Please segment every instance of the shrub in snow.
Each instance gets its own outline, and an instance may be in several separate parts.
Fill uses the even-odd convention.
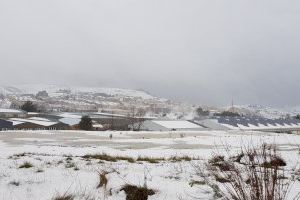
[[[155,194],[154,190],[146,188],[147,187],[140,187],[132,185],[126,184],[128,185],[123,186],[121,190],[122,192],[123,190],[126,194],[126,200],[148,200],[148,196],[151,196]]]
[[[34,165],[29,162],[24,162],[23,164],[18,167],[21,168],[29,168],[34,167],[32,166]]]
[[[37,110],[38,110],[36,105],[34,104],[32,103],[34,102],[28,101],[24,103],[21,107],[21,109],[27,112],[37,112]]]
[[[51,199],[54,200],[74,200],[75,199],[75,195],[69,194],[65,194],[61,195],[58,195]]]
[[[215,156],[202,166],[200,165],[195,165],[196,172],[212,189],[214,191],[216,199],[221,197],[226,200],[284,200],[289,198],[289,192],[295,180],[293,176],[287,176],[285,168],[286,162],[278,155],[276,146],[264,144],[258,148],[251,147],[244,149],[235,156],[227,158],[224,156]],[[300,199],[300,192],[297,196],[291,199]]]

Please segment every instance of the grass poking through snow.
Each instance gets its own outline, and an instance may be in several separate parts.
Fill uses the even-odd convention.
[[[135,161],[134,159],[130,157],[120,156],[112,156],[105,154],[88,154],[86,155],[85,155],[81,158],[88,159],[96,159],[106,161],[112,162],[116,162],[120,160],[129,161],[127,162],[134,163]]]
[[[51,199],[54,200],[74,200],[75,199],[75,195],[69,194],[65,194],[61,195],[58,195]]]
[[[163,158],[159,158],[145,157],[138,157],[137,161],[145,162],[154,163],[159,163],[161,161],[165,161],[165,159]]]
[[[32,165],[31,163],[26,161],[27,162],[25,162],[21,165],[19,166],[20,170],[22,168],[32,168],[33,167],[33,163]]]
[[[164,161],[178,162],[185,161],[199,160],[199,158],[194,158],[187,156],[181,156],[183,157],[178,156],[174,156],[167,159],[163,158],[147,157],[143,157],[139,156],[135,161],[135,159],[131,157],[121,156],[112,156],[105,154],[88,154],[81,157],[89,161],[91,159],[96,159],[102,161],[114,162],[121,161],[127,161],[130,163],[135,163],[136,161],[141,162],[146,162],[154,164],[157,163]]]

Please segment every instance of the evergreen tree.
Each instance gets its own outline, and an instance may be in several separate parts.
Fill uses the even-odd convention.
[[[34,104],[32,103],[34,102],[28,101],[24,103],[21,107],[21,109],[27,112],[37,112],[37,106]]]
[[[81,119],[80,123],[79,124],[79,128],[82,130],[86,130],[88,131],[93,129],[92,123],[92,119],[88,116],[83,116]]]

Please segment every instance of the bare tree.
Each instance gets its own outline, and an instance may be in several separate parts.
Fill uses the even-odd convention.
[[[146,113],[144,109],[138,109],[137,113],[136,114],[136,128],[135,126],[136,131],[140,131],[143,124],[145,120],[145,118],[144,118]]]
[[[132,107],[129,114],[128,113],[129,124],[130,128],[135,131],[140,131],[141,128],[145,120],[145,118],[144,117],[146,113],[144,109],[141,108],[137,109],[134,107]]]

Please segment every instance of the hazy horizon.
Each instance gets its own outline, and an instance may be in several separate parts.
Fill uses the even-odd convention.
[[[300,95],[297,91],[300,71],[298,53],[300,49],[300,26],[298,20],[300,16],[300,2],[272,0],[260,1],[240,1],[194,0],[188,1],[172,0],[136,1],[138,0],[110,1],[48,0],[44,1],[32,0],[27,1],[13,0],[0,0],[0,62],[1,76],[0,85],[37,84],[47,84],[104,87],[116,87],[134,89],[143,89],[155,95],[172,99],[207,105],[229,105],[233,98],[237,104],[258,104],[283,107],[299,105]]]

